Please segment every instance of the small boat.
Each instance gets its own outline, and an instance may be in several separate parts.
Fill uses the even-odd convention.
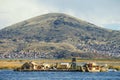
[[[116,72],[118,70],[114,69],[108,69],[108,72]]]

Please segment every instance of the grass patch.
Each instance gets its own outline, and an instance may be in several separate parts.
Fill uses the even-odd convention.
[[[120,65],[116,66],[118,65],[109,65],[109,69],[115,69],[119,71],[120,71]]]

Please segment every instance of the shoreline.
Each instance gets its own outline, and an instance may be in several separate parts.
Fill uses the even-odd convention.
[[[4,60],[0,60],[0,70],[4,69],[8,69],[11,70],[15,69],[21,66],[22,66],[22,64],[29,61],[33,61],[37,63],[54,63],[59,62],[57,63],[62,62],[71,62],[71,59],[34,59],[28,60],[30,59],[23,59],[25,60],[21,59],[9,59],[11,60],[7,59],[7,61],[5,58]],[[83,59],[78,59],[77,62],[79,63],[94,62],[98,63],[99,64],[108,64],[108,68],[111,69],[117,69],[115,70],[120,71],[120,60],[98,60],[100,59],[96,60],[98,59],[94,60],[95,59],[91,60],[93,59],[89,60]]]

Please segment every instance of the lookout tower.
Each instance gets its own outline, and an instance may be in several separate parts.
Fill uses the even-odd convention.
[[[75,70],[76,68],[76,58],[72,58],[72,69]]]

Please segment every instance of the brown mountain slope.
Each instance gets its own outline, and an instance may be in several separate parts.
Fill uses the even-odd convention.
[[[16,24],[12,25],[1,30],[0,31],[0,53],[1,58],[18,58],[16,57],[23,58],[34,58],[36,55],[36,58],[46,58],[66,58],[76,56],[74,57],[94,58],[98,58],[104,57],[102,58],[111,57],[119,57],[120,55],[120,50],[119,52],[120,45],[119,39],[120,41],[120,31],[114,31],[101,28],[93,24],[75,18],[65,14],[59,13],[51,13],[47,14],[35,17]],[[44,46],[41,45],[41,42],[44,42]],[[62,48],[59,46],[62,45]],[[66,44],[66,45],[64,44],[65,42]]]

